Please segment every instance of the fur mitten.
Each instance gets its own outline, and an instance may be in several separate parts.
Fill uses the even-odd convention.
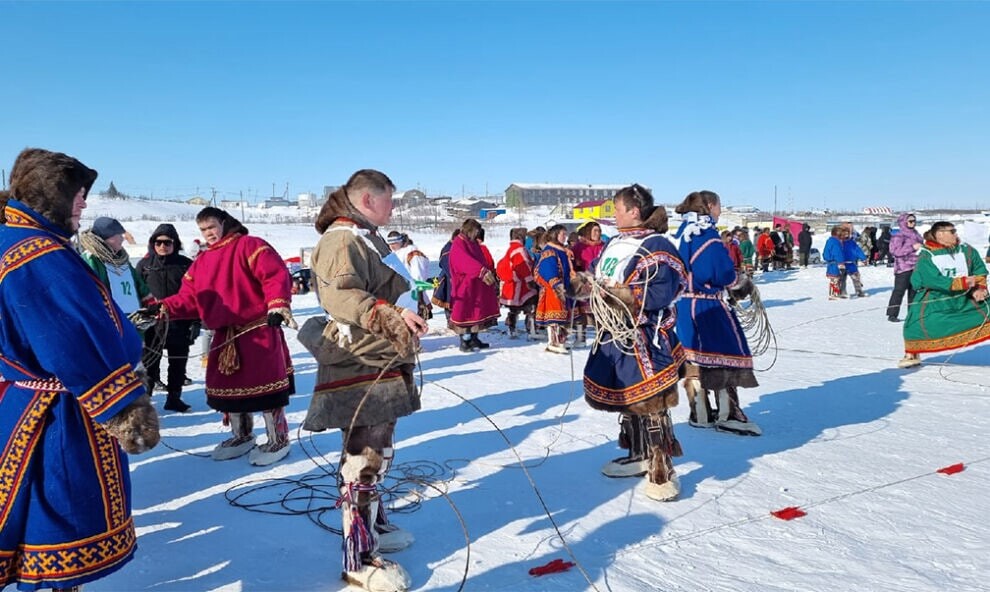
[[[614,298],[626,306],[629,310],[635,314],[639,312],[639,305],[631,287],[623,284],[616,284],[611,286],[606,286],[606,291]],[[618,304],[613,301],[608,304],[616,305]]]
[[[378,302],[370,312],[367,324],[367,330],[372,333],[388,340],[403,359],[412,355],[416,349],[416,342],[412,333],[402,317],[400,307],[384,302]]]
[[[571,276],[571,289],[572,295],[576,300],[587,301],[590,297],[592,288],[593,276],[587,272],[577,272]]]
[[[750,296],[754,289],[754,284],[748,275],[743,273],[737,274],[737,281],[732,285],[727,287],[728,294],[733,300],[738,301],[744,300]]]
[[[104,426],[118,441],[123,450],[130,454],[137,454],[151,449],[156,446],[160,439],[158,415],[151,403],[150,395],[143,395],[131,403],[119,413],[108,420]]]
[[[294,319],[291,311],[292,310],[286,307],[277,307],[269,310],[267,314],[267,325],[270,327],[280,327],[283,323],[290,328],[298,330],[298,324]]]

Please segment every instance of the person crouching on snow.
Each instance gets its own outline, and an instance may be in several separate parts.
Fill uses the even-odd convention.
[[[380,554],[398,551],[412,543],[412,535],[387,522],[377,488],[385,479],[394,457],[394,433],[397,420],[420,409],[420,396],[412,378],[419,338],[429,327],[417,313],[411,282],[377,230],[391,220],[394,183],[382,172],[366,169],[355,172],[344,186],[333,192],[319,213],[315,226],[321,237],[312,254],[312,269],[317,281],[319,300],[328,317],[308,319],[298,337],[319,362],[316,383],[303,428],[312,431],[340,428],[343,440],[339,477],[344,540],[343,579],[353,584],[382,592],[401,592],[412,584],[407,572],[395,562],[385,560]]]
[[[959,240],[952,222],[938,221],[924,234],[925,242],[919,253],[917,264],[910,280],[917,293],[909,304],[903,330],[906,356],[897,364],[901,369],[921,365],[920,354],[940,352],[970,346],[990,339],[990,305],[987,286],[987,268],[975,249]]]
[[[231,427],[232,436],[215,447],[211,457],[218,461],[236,458],[250,452],[249,463],[262,466],[278,462],[288,454],[290,446],[288,426],[284,409],[295,390],[292,363],[281,325],[297,328],[291,312],[291,276],[279,253],[263,239],[250,235],[242,223],[222,209],[207,206],[198,213],[196,220],[207,247],[195,259],[184,277],[178,292],[148,307],[151,314],[167,315],[168,320],[201,319],[204,325],[214,330],[205,379],[207,405],[224,414],[223,424]],[[261,411],[269,440],[256,448],[252,415]]]
[[[727,303],[724,294],[727,290],[736,301],[748,297],[753,288],[748,276],[736,272],[730,256],[715,227],[721,211],[719,195],[710,191],[697,191],[688,195],[676,209],[684,220],[675,235],[680,241],[678,251],[687,268],[688,287],[677,303],[677,333],[684,347],[687,360],[685,387],[691,405],[689,422],[693,427],[710,428],[745,435],[761,435],[760,427],[746,417],[740,406],[737,389],[741,387],[750,388],[758,386],[753,370],[752,356],[743,330],[733,308]],[[712,409],[708,395],[709,390],[714,392],[716,407]]]
[[[614,199],[618,234],[607,243],[594,270],[594,281],[607,292],[600,301],[615,314],[602,315],[598,337],[584,369],[585,400],[592,408],[620,413],[619,445],[629,453],[606,464],[601,471],[608,477],[630,477],[647,475],[645,495],[659,501],[673,500],[680,493],[671,458],[682,455],[681,447],[674,434],[669,409],[678,403],[677,385],[685,359],[684,351],[674,331],[675,317],[674,302],[686,287],[686,272],[676,248],[661,234],[667,232],[667,215],[663,206],[654,206],[651,193],[637,184],[618,191]],[[614,334],[619,318],[626,337]]]

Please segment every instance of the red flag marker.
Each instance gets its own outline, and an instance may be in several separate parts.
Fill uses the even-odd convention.
[[[772,511],[771,514],[777,518],[788,521],[797,518],[802,517],[808,514],[798,507],[787,507],[780,510]]]
[[[566,571],[575,565],[573,562],[566,562],[561,559],[555,559],[550,562],[542,566],[532,568],[527,572],[533,576],[540,576],[548,574]]]
[[[963,463],[958,463],[938,469],[937,472],[942,474],[949,475],[955,474],[964,471],[965,467]]]

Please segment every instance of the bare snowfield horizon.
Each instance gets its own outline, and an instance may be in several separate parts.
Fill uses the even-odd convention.
[[[894,276],[888,267],[862,267],[867,298],[828,301],[823,265],[755,276],[776,336],[776,346],[755,360],[760,387],[739,391],[745,412],[764,429],[763,437],[743,437],[688,427],[686,396],[672,413],[684,456],[674,459],[683,492],[676,502],[658,503],[642,494],[642,479],[608,479],[599,473],[602,464],[619,455],[617,415],[591,410],[583,401],[581,379],[587,348],[562,356],[544,352],[545,343],[511,340],[503,333],[489,332],[490,350],[461,354],[438,313],[419,355],[423,408],[396,425],[396,464],[389,482],[392,520],[416,536],[416,544],[392,557],[411,573],[414,590],[447,591],[464,590],[503,591],[684,591],[987,590],[990,573],[989,499],[990,344],[926,357],[920,369],[896,369],[902,353],[901,325],[888,322],[884,312]],[[220,463],[201,457],[227,436],[217,413],[206,408],[202,366],[194,359],[187,366],[192,382],[182,396],[194,408],[188,414],[162,412],[163,392],[153,397],[162,417],[162,444],[131,459],[134,516],[139,536],[136,557],[115,574],[86,586],[87,592],[128,590],[193,591],[342,590],[340,537],[322,526],[339,528],[333,478],[341,443],[338,431],[313,434],[299,430],[313,390],[317,365],[289,329],[285,333],[295,363],[296,390],[287,411],[294,446],[286,460],[265,469],[249,465],[246,457]],[[252,233],[267,239],[287,258],[319,238],[310,225],[248,224]],[[293,298],[292,308],[299,323],[321,312],[313,293]],[[527,571],[556,559],[578,563],[566,572],[534,577]],[[142,246],[158,221],[141,219],[124,224]],[[434,262],[445,235],[413,235]],[[505,250],[507,230],[491,228],[487,243],[497,260]],[[770,512],[798,506],[807,515],[791,520],[776,519]],[[194,222],[177,222],[183,241],[197,237]],[[965,469],[949,476],[936,471],[959,462]]]

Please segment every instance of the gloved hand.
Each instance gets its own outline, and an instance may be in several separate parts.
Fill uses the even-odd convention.
[[[845,269],[845,264],[843,263],[839,263],[838,266],[837,266],[840,271],[844,271]]]
[[[486,269],[483,274],[481,278],[484,283],[489,286],[495,285],[497,279],[491,271]]]
[[[614,284],[610,285],[606,285],[605,289],[612,298],[605,299],[610,305],[618,307],[619,301],[623,304],[634,314],[639,313],[639,305],[631,287],[623,284]]]
[[[153,302],[147,306],[142,309],[146,315],[156,318],[158,318],[162,315],[163,304],[160,302]]]
[[[286,307],[280,307],[268,310],[267,323],[268,327],[280,327],[283,323],[293,329],[298,330],[298,325],[294,319],[290,309]]]
[[[528,281],[527,284],[529,288],[538,292],[540,288],[539,284],[535,281]]]
[[[151,403],[150,397],[146,393],[131,403],[104,424],[105,429],[116,438],[124,451],[130,454],[137,454],[154,448],[160,440],[158,415]]]
[[[400,307],[384,302],[378,302],[368,314],[367,330],[373,334],[383,337],[391,344],[402,358],[407,358],[415,352],[417,345],[413,335],[402,316]]]

